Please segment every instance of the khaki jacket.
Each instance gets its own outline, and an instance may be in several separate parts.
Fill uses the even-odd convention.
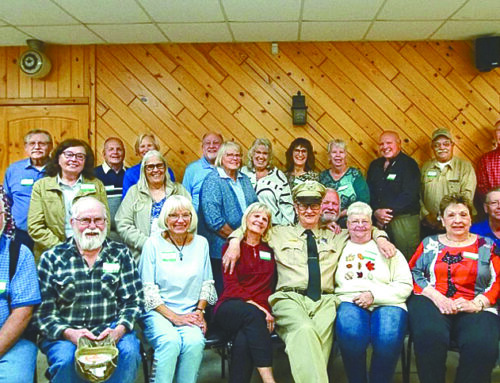
[[[38,260],[41,254],[46,250],[66,240],[65,229],[65,207],[63,194],[62,190],[57,181],[57,177],[46,177],[37,181],[33,187],[28,215],[28,231],[35,243],[34,249],[35,259]],[[110,221],[110,215],[105,188],[101,181],[96,178],[92,180],[83,177],[82,183],[95,185],[95,191],[80,190],[73,201],[85,196],[92,196],[104,203],[106,207],[108,224]],[[108,225],[108,234],[109,232],[109,223]]]

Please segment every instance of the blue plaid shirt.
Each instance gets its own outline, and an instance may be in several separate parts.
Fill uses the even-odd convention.
[[[90,269],[75,245],[74,239],[70,238],[63,243],[56,246],[42,254],[38,270],[42,297],[42,303],[35,314],[36,324],[43,337],[50,339],[60,339],[65,328],[88,329],[96,336],[113,323],[124,325],[127,330],[131,330],[143,311],[144,299],[141,281],[132,256],[129,250],[124,244],[108,240],[104,241],[100,254]]]

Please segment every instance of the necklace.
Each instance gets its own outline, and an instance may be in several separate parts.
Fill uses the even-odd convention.
[[[166,233],[172,243],[179,252],[179,258],[182,262],[183,258],[183,254],[182,251],[184,247],[187,240],[187,236],[188,238],[189,234],[186,235],[183,242],[181,247],[179,248],[173,239],[168,231],[166,231]]]
[[[448,241],[453,244],[457,244],[460,245],[464,242],[468,241],[471,237],[471,236],[470,232],[467,237],[467,238],[463,239],[465,240],[457,241],[453,240],[449,238],[447,234],[445,234],[445,236],[447,240]]]

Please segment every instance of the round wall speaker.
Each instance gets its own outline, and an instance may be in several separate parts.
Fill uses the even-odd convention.
[[[34,49],[30,49],[21,54],[19,61],[19,67],[26,75],[30,77],[39,79],[45,77],[50,72],[51,68],[51,64],[50,59],[42,52]]]

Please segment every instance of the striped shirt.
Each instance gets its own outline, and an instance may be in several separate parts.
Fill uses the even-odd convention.
[[[93,266],[89,268],[84,259],[80,254],[72,237],[42,254],[38,270],[42,297],[42,302],[35,315],[36,324],[43,336],[49,339],[61,339],[65,328],[88,329],[97,335],[113,323],[124,325],[128,330],[132,329],[135,321],[142,314],[144,301],[142,286],[133,258],[128,248],[123,244],[108,240],[104,242],[100,253]]]

